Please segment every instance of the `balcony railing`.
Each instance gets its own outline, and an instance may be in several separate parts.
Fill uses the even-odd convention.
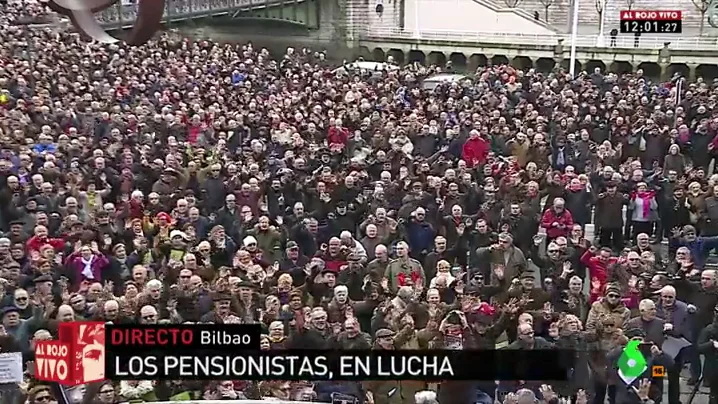
[[[571,35],[560,35],[513,33],[482,32],[440,30],[421,30],[417,32],[395,28],[375,28],[369,27],[366,31],[367,39],[390,41],[398,39],[405,40],[414,39],[423,40],[446,41],[479,42],[490,43],[536,45],[556,45],[560,39],[564,40],[563,45],[568,48],[571,43]],[[665,43],[670,42],[669,48],[683,50],[718,50],[718,38],[702,37],[683,37],[679,35],[671,36],[655,36],[645,35],[640,37],[636,47],[635,37],[631,35],[617,35],[614,45],[607,34],[604,38],[604,47],[611,47],[623,49],[662,49]],[[577,47],[597,47],[598,35],[578,35],[576,42]]]
[[[167,0],[165,6],[164,15],[163,19],[167,22],[171,22],[199,18],[227,15],[238,10],[248,10],[262,8],[269,6],[285,4],[294,4],[295,0]],[[110,28],[127,27],[131,27],[137,16],[137,8],[136,4],[125,3],[120,6],[108,8],[102,12],[97,14],[98,21],[104,26]],[[299,0],[295,2],[302,2],[305,0]]]

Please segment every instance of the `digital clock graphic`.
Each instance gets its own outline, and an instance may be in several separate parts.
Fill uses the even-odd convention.
[[[652,33],[665,34],[677,34],[682,32],[682,20],[653,20],[621,20],[620,25],[620,32],[625,33],[654,34]]]

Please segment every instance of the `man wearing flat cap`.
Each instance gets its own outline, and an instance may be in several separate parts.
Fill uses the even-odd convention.
[[[400,404],[403,402],[402,385],[405,382],[397,381],[367,381],[362,383],[363,387],[372,398],[375,404]],[[394,341],[396,334],[393,330],[386,328],[382,328],[376,331],[373,347],[376,350],[395,350],[395,345]],[[407,393],[407,398],[410,396]]]
[[[531,272],[522,272],[519,277],[519,284],[511,286],[506,294],[504,300],[507,301],[513,298],[526,302],[523,306],[524,310],[533,311],[542,309],[545,303],[549,301],[550,295],[545,291],[539,287],[535,287],[535,275]],[[506,276],[495,270],[494,273],[494,278]]]
[[[509,280],[519,276],[523,273],[528,270],[528,265],[525,257],[522,251],[514,245],[512,235],[508,233],[501,233],[498,237],[498,242],[487,247],[481,247],[476,250],[477,257],[483,268],[480,268],[486,278],[488,274],[492,274],[491,278],[495,278],[491,270],[497,266],[502,266],[505,279]]]
[[[202,316],[200,322],[212,322],[216,324],[223,324],[225,319],[232,315],[236,316],[231,310],[231,304],[233,299],[231,295],[221,292],[215,292],[212,296],[214,304],[214,310]]]
[[[619,284],[611,283],[606,286],[604,297],[593,303],[587,318],[585,328],[589,332],[595,332],[601,322],[606,318],[611,318],[618,327],[625,329],[629,320],[631,315],[630,311],[621,298],[621,289]]]

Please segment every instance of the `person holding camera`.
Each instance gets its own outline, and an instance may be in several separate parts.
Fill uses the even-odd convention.
[[[713,322],[703,329],[700,334],[697,341],[697,347],[698,351],[705,356],[705,365],[703,377],[705,383],[707,383],[710,389],[710,404],[718,404],[718,305],[715,305],[713,313]]]
[[[695,311],[695,306],[690,305],[676,299],[676,289],[672,286],[668,285],[659,290],[660,298],[657,307],[656,316],[666,321],[665,328],[665,334],[671,337],[678,338],[684,338],[689,341],[694,341],[692,321],[692,315]],[[686,347],[674,358],[675,366],[668,371],[668,392],[669,404],[675,404],[680,402],[680,393],[679,376],[684,364],[690,361],[691,363],[696,352],[692,347]],[[695,384],[701,373],[694,373],[696,369],[691,366],[691,378],[688,384]]]
[[[646,360],[645,371],[630,383],[618,381],[615,386],[616,391],[615,402],[617,404],[661,403],[663,393],[662,384],[659,379],[654,378],[652,374],[654,366],[669,368],[673,365],[673,360],[660,349],[658,344],[650,340],[643,328],[633,328],[629,327],[624,335],[631,341],[639,341],[638,349]],[[618,363],[624,352],[624,346],[618,346],[607,354],[610,365],[609,371],[614,379],[620,378],[619,367]],[[646,302],[643,306],[644,317],[648,318],[654,311],[655,307],[651,308]],[[657,338],[664,338],[656,335],[656,329],[651,328],[651,333]],[[650,384],[648,391],[644,391],[646,382]]]

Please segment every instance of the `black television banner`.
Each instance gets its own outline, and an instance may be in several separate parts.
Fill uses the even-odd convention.
[[[573,366],[574,352],[555,350],[481,350],[463,351],[441,350],[421,351],[399,350],[346,351],[290,350],[266,351],[240,351],[224,349],[203,349],[195,351],[159,350],[132,353],[114,351],[109,346],[106,352],[105,375],[106,379],[131,380],[163,379],[250,380],[420,380],[429,381],[464,380],[566,380]]]
[[[184,350],[179,353],[189,353],[196,349],[211,349],[260,350],[261,325],[209,324],[155,325],[136,325],[107,324],[105,330],[105,343],[106,351],[118,354],[134,354],[146,352],[161,352],[166,348],[168,352],[177,352],[178,348]]]

